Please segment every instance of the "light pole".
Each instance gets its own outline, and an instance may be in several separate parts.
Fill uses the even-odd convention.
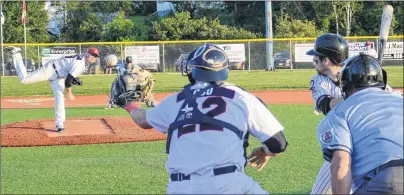
[[[265,9],[266,15],[265,13],[266,19],[266,38],[270,40],[266,42],[266,71],[274,71],[273,52],[273,35],[272,16],[272,4],[271,0],[266,0],[265,3]]]

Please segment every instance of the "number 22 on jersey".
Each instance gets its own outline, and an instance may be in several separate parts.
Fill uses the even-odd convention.
[[[226,111],[226,102],[222,97],[218,96],[213,96],[215,97],[208,97],[202,104],[202,109],[206,109],[211,107],[212,106],[216,105],[216,107],[204,114],[210,117],[214,117],[218,116],[222,114]],[[215,131],[223,131],[223,127],[215,125],[204,123],[200,123],[202,124],[195,124],[187,125],[183,127],[178,130],[178,137],[188,133],[192,133],[196,131],[196,125],[200,125],[200,131],[210,131],[208,130]],[[187,110],[187,107],[183,108]]]

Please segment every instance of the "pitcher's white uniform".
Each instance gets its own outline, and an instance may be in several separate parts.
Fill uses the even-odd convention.
[[[15,53],[12,55],[13,59],[13,63],[21,83],[26,84],[30,84],[48,80],[51,86],[54,95],[55,103],[55,121],[57,127],[64,127],[65,115],[64,93],[65,87],[65,78],[70,74],[74,77],[76,77],[83,73],[85,69],[85,60],[84,56],[85,54],[66,57],[62,57],[48,62],[34,72],[28,74],[25,66],[22,59],[21,53]]]
[[[167,187],[167,193],[172,194],[182,193],[191,194],[269,194],[257,183],[244,173],[244,166],[246,162],[244,155],[243,140],[238,137],[235,133],[225,128],[221,128],[197,124],[184,127],[188,130],[179,134],[178,128],[173,132],[171,140],[171,145],[166,166],[169,176],[173,173],[182,173],[190,176],[190,180],[175,181],[169,180]],[[211,115],[215,118],[233,125],[242,131],[244,137],[248,132],[263,142],[285,128],[281,125],[264,104],[259,101],[256,97],[235,86],[221,86],[210,91],[206,90],[201,96],[196,99],[197,107],[192,107],[187,105],[183,108],[184,98],[181,98],[181,93],[177,93],[168,97],[160,103],[157,107],[147,110],[147,122],[160,132],[167,133],[170,124],[176,120],[177,113],[183,113],[183,117],[192,117],[192,111],[197,108],[204,114]],[[214,175],[214,169],[231,165],[235,165],[238,169],[234,172],[220,175]],[[211,84],[199,81],[190,89],[199,89],[203,90]]]

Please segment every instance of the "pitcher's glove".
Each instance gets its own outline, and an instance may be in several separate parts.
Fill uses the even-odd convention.
[[[77,85],[81,86],[83,83],[83,81],[78,77],[74,78],[73,77],[72,83],[73,85]]]
[[[73,84],[74,85],[77,85],[81,86],[83,82],[79,79],[81,78],[75,77],[74,77],[69,73],[66,78],[65,81],[65,88],[71,88]]]

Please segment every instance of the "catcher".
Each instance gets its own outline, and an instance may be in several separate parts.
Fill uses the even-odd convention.
[[[109,105],[105,108],[108,109],[114,107],[118,107],[117,102],[120,98],[124,97],[128,101],[136,101],[142,103],[144,102],[148,107],[155,107],[154,97],[152,91],[154,87],[155,81],[152,74],[148,71],[143,68],[134,65],[132,57],[126,57],[124,66],[117,69],[117,76],[113,82],[111,88]]]

